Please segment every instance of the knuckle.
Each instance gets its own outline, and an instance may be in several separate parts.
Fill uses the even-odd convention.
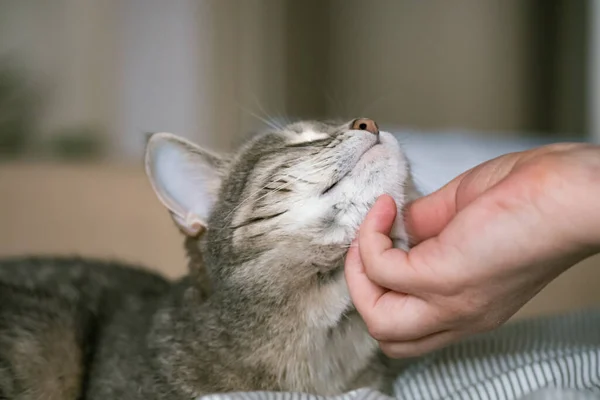
[[[389,324],[384,316],[376,315],[369,318],[365,318],[365,322],[367,326],[369,334],[376,340],[384,340],[388,338],[390,329]]]
[[[377,260],[374,255],[370,254],[362,258],[362,261],[365,273],[368,277],[372,279],[376,274],[377,272],[376,265],[377,267]]]
[[[437,291],[439,295],[450,298],[459,296],[463,293],[465,289],[465,285],[463,281],[456,279],[450,279],[437,285]]]
[[[380,286],[388,288],[393,288],[395,282],[395,278],[389,272],[389,270],[381,267],[386,265],[379,261],[376,261],[371,263],[367,262],[364,263],[364,270],[366,275],[371,281]]]

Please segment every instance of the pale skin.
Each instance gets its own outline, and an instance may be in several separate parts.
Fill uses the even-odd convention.
[[[581,144],[557,144],[505,155],[482,164],[464,173],[439,190],[408,205],[405,214],[407,228],[414,245],[408,252],[392,248],[392,241],[388,235],[396,215],[394,200],[388,196],[380,197],[361,226],[355,244],[348,252],[345,268],[347,283],[354,303],[373,336],[387,355],[395,358],[419,356],[473,334],[498,328],[551,281],[576,263],[600,251],[600,146]]]

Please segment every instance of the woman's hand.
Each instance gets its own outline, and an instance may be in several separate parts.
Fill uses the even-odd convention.
[[[407,357],[419,355],[441,347],[468,335],[496,328],[506,321],[552,280],[575,263],[599,251],[600,245],[600,147],[580,144],[559,144],[503,156],[480,165],[464,173],[436,192],[420,199],[408,206],[405,215],[407,227],[415,246],[408,252],[393,248],[388,234],[394,221],[396,208],[391,197],[384,196],[378,200],[360,228],[356,246],[350,249],[346,261],[346,278],[355,306],[365,321],[373,337],[378,340],[384,352],[391,357]]]

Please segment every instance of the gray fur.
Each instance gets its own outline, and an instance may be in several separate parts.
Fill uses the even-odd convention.
[[[190,274],[173,284],[156,275],[128,266],[90,260],[38,258],[0,261],[0,399],[189,399],[206,393],[255,390],[300,391],[329,396],[365,386],[389,390],[388,361],[382,356],[349,298],[343,274],[344,256],[357,228],[378,193],[391,192],[401,208],[417,196],[406,161],[401,153],[382,153],[399,172],[389,171],[390,177],[401,177],[402,182],[386,183],[387,173],[378,167],[364,172],[372,162],[356,153],[360,138],[373,140],[363,132],[350,131],[348,123],[301,122],[257,137],[241,148],[233,157],[209,161],[218,165],[219,182],[214,205],[200,235],[186,237]],[[409,242],[399,217],[394,239],[404,244]],[[320,134],[320,139],[299,142],[294,138],[309,130]],[[362,182],[374,191],[358,196],[353,180]],[[300,217],[303,205],[331,204]],[[204,151],[184,141],[187,150],[203,158]],[[339,181],[330,191],[326,188]]]

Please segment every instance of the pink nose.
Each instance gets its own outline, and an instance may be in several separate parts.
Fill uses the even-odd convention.
[[[352,129],[355,130],[362,130],[367,131],[373,134],[378,135],[379,131],[377,124],[372,120],[367,118],[360,118],[355,120],[354,120],[352,124]]]

